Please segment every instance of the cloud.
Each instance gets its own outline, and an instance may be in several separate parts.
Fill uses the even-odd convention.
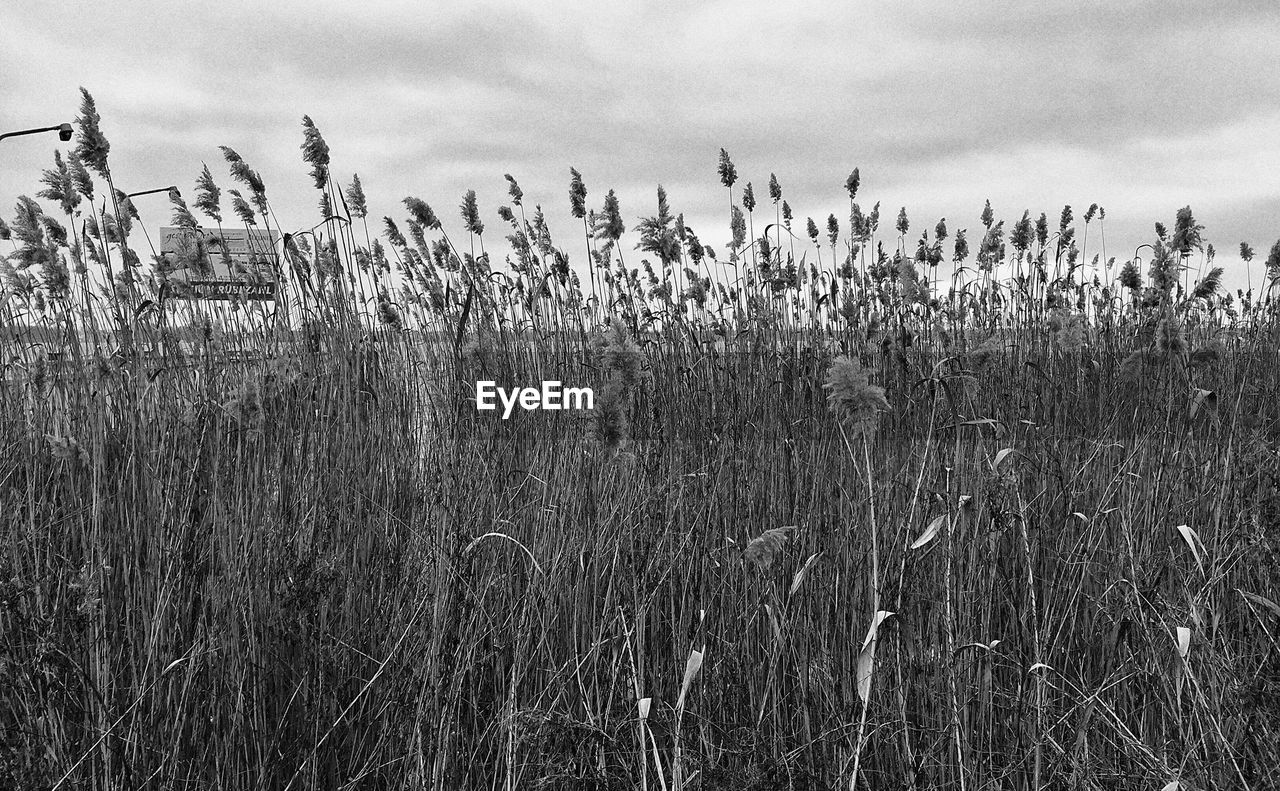
[[[942,2],[883,5],[802,2],[490,3],[435,7],[412,3],[326,4],[287,2],[167,5],[124,1],[91,16],[60,14],[30,3],[10,11],[0,34],[0,70],[19,77],[0,82],[1,125],[12,128],[71,119],[83,84],[99,101],[118,179],[136,189],[193,182],[204,160],[224,187],[232,186],[216,146],[231,145],[261,172],[285,226],[313,225],[316,200],[299,153],[301,115],[313,117],[332,149],[335,178],[361,173],[375,215],[401,216],[404,195],[421,195],[452,222],[463,190],[476,188],[488,223],[505,194],[504,172],[514,174],[574,256],[580,231],[567,212],[568,167],[582,170],[595,208],[609,188],[617,188],[630,227],[652,208],[659,183],[703,238],[721,248],[728,236],[727,195],[715,176],[716,155],[725,146],[759,193],[775,172],[798,218],[848,217],[843,178],[856,165],[864,177],[860,201],[889,215],[905,204],[917,225],[945,216],[953,227],[973,227],[985,198],[1006,218],[1098,202],[1108,207],[1108,240],[1118,249],[1145,241],[1155,219],[1169,223],[1176,208],[1191,203],[1210,233],[1250,238],[1259,250],[1277,229],[1277,146],[1270,131],[1280,119],[1279,21],[1271,3],[1257,2]],[[7,211],[18,194],[33,192],[57,139],[0,143],[0,207]],[[159,225],[166,210],[139,205],[149,224]]]

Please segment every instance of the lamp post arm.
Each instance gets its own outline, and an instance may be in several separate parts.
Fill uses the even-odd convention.
[[[159,188],[126,194],[124,197],[130,199],[134,197],[164,192],[178,192],[178,189],[174,186],[173,186]]]
[[[72,130],[71,124],[65,123],[59,125],[9,132],[0,134],[0,141],[8,138],[54,131],[58,131],[62,141],[65,142],[71,140]]]

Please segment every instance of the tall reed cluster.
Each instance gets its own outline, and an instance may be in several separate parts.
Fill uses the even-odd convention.
[[[1188,207],[1128,261],[1106,256],[1103,207],[999,221],[988,202],[972,230],[951,219],[921,230],[902,207],[891,230],[861,204],[862,174],[845,178],[850,217],[798,217],[770,173],[765,207],[722,149],[718,164],[732,242],[722,251],[704,244],[659,188],[655,211],[629,230],[614,191],[593,204],[581,173],[569,171],[569,210],[584,232],[572,251],[553,240],[546,215],[508,174],[508,200],[491,219],[468,191],[451,221],[414,196],[373,226],[360,178],[341,186],[319,127],[304,117],[301,153],[319,197],[318,225],[285,233],[258,173],[231,147],[220,150],[235,187],[224,191],[202,166],[192,206],[170,195],[172,222],[190,236],[177,257],[140,260],[142,217],[113,187],[101,117],[86,91],[76,140],[0,228],[7,249],[0,280],[0,786],[16,788],[967,788],[1272,788],[1280,765],[1280,460],[1276,243],[1260,289],[1224,294],[1212,247]],[[229,259],[212,229],[233,223],[278,234],[257,253],[282,289],[278,303],[184,301],[182,267],[200,272]],[[553,379],[596,389],[592,413],[529,413],[510,420],[473,409],[477,378],[518,386]]]

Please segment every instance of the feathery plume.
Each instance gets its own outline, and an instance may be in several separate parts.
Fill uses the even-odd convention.
[[[961,229],[956,232],[954,241],[953,254],[953,260],[956,264],[960,264],[968,258],[969,252],[969,248],[966,237],[966,233],[967,229]]]
[[[1141,273],[1136,261],[1131,260],[1125,263],[1120,272],[1119,279],[1122,286],[1136,292],[1142,286],[1142,278]]]
[[[1204,299],[1209,300],[1216,295],[1221,285],[1222,276],[1224,271],[1222,267],[1214,267],[1196,286],[1192,294],[1192,299]]]
[[[304,131],[304,142],[300,145],[303,155],[303,161],[312,166],[311,175],[317,189],[324,189],[328,178],[330,159],[330,149],[309,115],[305,115],[301,118]]]
[[[377,315],[380,322],[385,326],[398,330],[402,328],[402,322],[400,314],[398,310],[389,297],[385,287],[379,289],[377,304]]]
[[[39,192],[36,196],[52,201],[58,202],[65,213],[70,215],[80,201],[80,195],[76,190],[71,170],[59,151],[54,151],[55,168],[43,170],[41,182],[47,186]]]
[[[610,189],[605,197],[603,209],[599,219],[600,224],[597,230],[603,238],[609,241],[617,242],[625,231],[625,226],[621,217],[619,201],[615,194],[614,190]]]
[[[413,197],[405,197],[403,202],[414,220],[424,228],[432,230],[437,230],[441,228],[441,223],[429,205],[420,199]]]
[[[173,208],[172,221],[176,227],[191,231],[197,231],[201,228],[177,189],[169,191],[168,195]]]
[[[94,198],[94,185],[91,177],[85,166],[76,153],[72,152],[68,158],[68,162],[74,186],[77,192],[87,200],[92,202]]]
[[[94,99],[86,89],[81,87],[81,97],[80,114],[75,123],[77,130],[76,155],[80,161],[104,178],[108,178],[108,157],[110,145],[100,129],[100,119]]]
[[[1270,250],[1266,263],[1266,268],[1272,280],[1275,281],[1280,280],[1280,240],[1277,240]]]
[[[206,164],[202,163],[202,171],[196,182],[196,192],[195,207],[219,225],[222,221],[220,203],[221,191],[214,181],[210,170]]]
[[[664,265],[671,263],[679,258],[680,243],[679,238],[674,231],[665,189],[660,184],[657,189],[658,207],[658,214],[652,217],[644,218],[635,229],[640,235],[640,241],[635,248],[657,255]]]
[[[1032,224],[1029,215],[1029,211],[1024,210],[1024,213],[1021,218],[1015,225],[1010,235],[1009,240],[1019,258],[1027,251],[1030,246],[1032,237]]]
[[[859,205],[855,202],[851,205],[850,224],[850,236],[853,241],[864,241],[868,238],[870,233],[868,220],[864,215]]]
[[[730,246],[730,251],[735,251],[742,248],[746,240],[746,224],[744,216],[741,211],[737,206],[731,206],[731,221],[730,228],[732,236]]]
[[[41,225],[46,235],[50,242],[59,247],[63,247],[67,246],[68,240],[68,234],[64,227],[53,218],[48,215],[41,215],[40,219]]]
[[[572,216],[577,219],[583,219],[586,215],[585,200],[586,202],[587,193],[583,179],[579,171],[570,167],[571,181],[569,192]]]
[[[1190,256],[1193,249],[1203,250],[1203,244],[1202,233],[1205,227],[1195,221],[1190,205],[1178,210],[1176,217],[1174,230],[1169,246],[1182,257]]]
[[[634,394],[637,387],[649,380],[642,369],[643,353],[639,346],[630,336],[621,320],[614,318],[606,331],[593,337],[591,343],[592,351],[610,376],[598,400],[595,412],[595,433],[602,445],[613,453],[620,451],[627,441],[629,433],[629,414],[634,401]]]
[[[718,168],[718,174],[723,185],[728,188],[732,188],[737,179],[737,173],[728,153],[724,148],[720,149]]]
[[[345,197],[352,216],[358,219],[362,219],[366,218],[368,214],[367,199],[358,174],[353,174],[352,182],[347,188],[345,192]]]
[[[40,205],[28,196],[24,195],[19,197],[15,209],[15,217],[12,227],[12,234],[14,238],[25,246],[44,246],[44,236],[40,220],[43,215]]]
[[[484,227],[480,218],[476,194],[474,190],[467,190],[464,196],[463,201],[460,207],[461,214],[464,221],[464,227],[471,233],[482,236]]]
[[[228,191],[232,198],[233,210],[244,224],[253,226],[257,225],[253,209],[238,190],[233,189]]]
[[[513,205],[518,207],[522,205],[523,192],[514,177],[510,174],[504,174],[504,178],[509,184],[509,196],[511,197]]]
[[[860,184],[860,176],[859,169],[855,168],[846,179],[845,186],[851,201],[855,200]]]
[[[834,360],[829,367],[823,388],[830,391],[827,398],[830,407],[840,420],[850,424],[860,435],[872,432],[877,425],[880,413],[890,409],[884,389],[870,384],[867,372],[853,359],[842,355]]]
[[[229,166],[233,178],[248,187],[251,193],[250,199],[261,215],[265,218],[267,213],[265,186],[259,174],[248,166],[241,156],[228,146],[219,146]]]
[[[70,297],[71,289],[71,278],[63,256],[54,252],[46,258],[42,270],[42,284],[51,299],[58,301],[66,300]],[[46,230],[52,237],[59,236],[65,246],[66,232],[53,218],[45,217]]]
[[[795,528],[791,526],[768,529],[750,540],[742,556],[744,560],[755,564],[763,571],[767,571],[771,568],[776,557],[781,554],[782,549],[789,532]]]
[[[1153,255],[1149,270],[1149,276],[1153,287],[1167,295],[1178,283],[1178,266],[1171,249],[1165,246],[1162,241],[1157,241],[1153,248]]]

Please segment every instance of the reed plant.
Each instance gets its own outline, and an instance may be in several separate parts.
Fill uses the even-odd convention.
[[[497,216],[511,252],[504,257],[473,191],[450,220],[411,196],[373,239],[360,178],[340,189],[319,126],[304,117],[302,155],[321,198],[321,224],[264,250],[284,294],[278,305],[209,307],[184,300],[170,259],[144,270],[128,240],[141,219],[95,191],[88,169],[109,181],[108,144],[87,91],[79,143],[45,174],[40,202],[25,197],[4,225],[0,341],[0,786],[15,788],[646,788],[1273,788],[1280,782],[1280,479],[1275,246],[1262,293],[1225,294],[1210,262],[1191,208],[1119,267],[1085,265],[1069,206],[1056,233],[1026,210],[1009,233],[986,205],[971,260],[964,222],[940,222],[911,251],[904,207],[895,251],[876,239],[880,206],[862,214],[857,169],[845,180],[851,223],[797,236],[775,176],[768,178],[775,219],[755,238],[753,193],[723,149],[717,167],[734,236],[724,267],[658,188],[656,210],[629,232],[613,190],[593,209],[580,173],[570,171],[568,217],[583,221],[582,258],[554,241],[541,205],[532,214],[514,177]],[[513,386],[553,379],[596,389],[595,410],[493,415],[473,408],[479,378]],[[223,148],[239,222],[282,231],[261,178],[234,149]],[[221,189],[207,166],[199,172],[194,210],[221,228]],[[174,201],[181,222],[202,233],[200,217]],[[949,242],[957,275],[936,276]]]

